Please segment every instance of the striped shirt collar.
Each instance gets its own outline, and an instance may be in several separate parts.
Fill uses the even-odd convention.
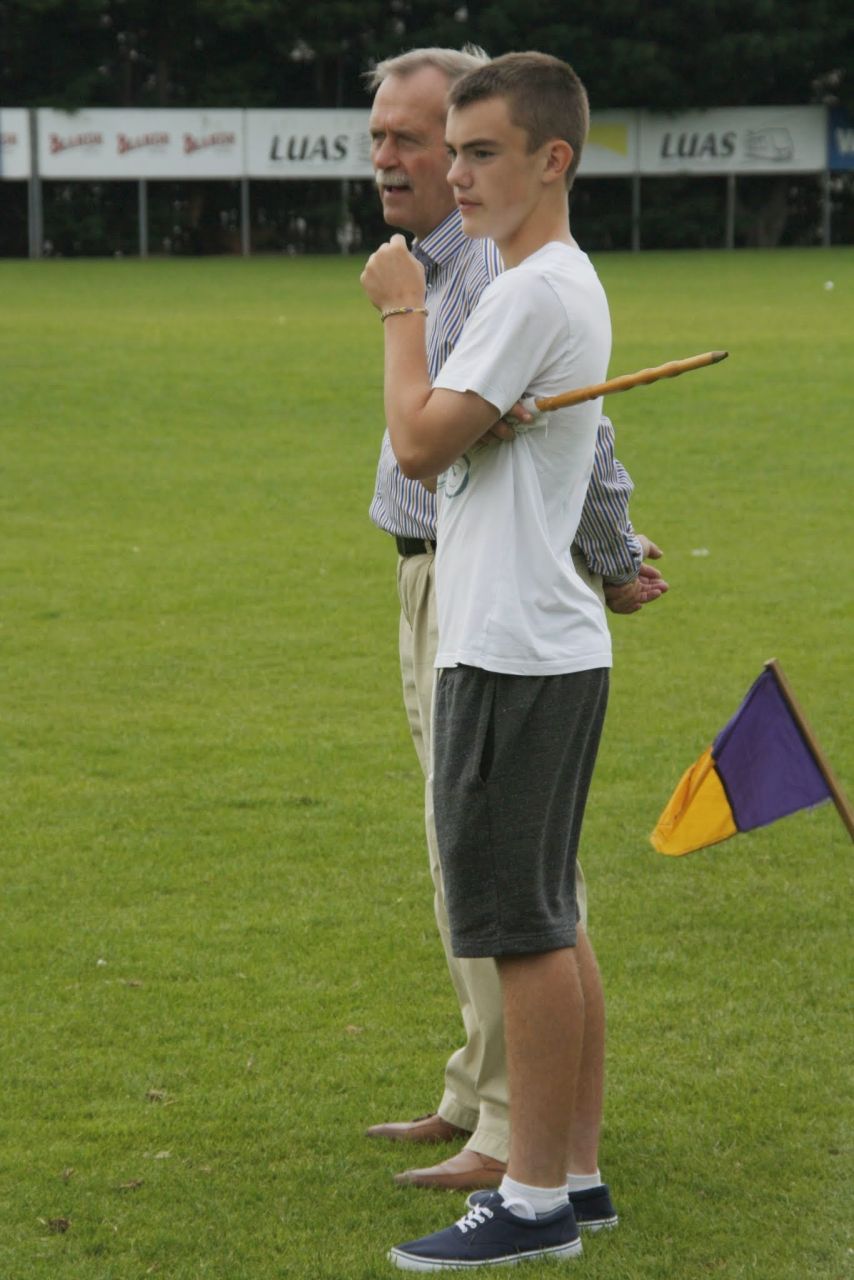
[[[437,227],[421,240],[416,239],[411,246],[412,254],[425,265],[441,267],[455,258],[468,240],[463,230],[460,211],[455,208]]]

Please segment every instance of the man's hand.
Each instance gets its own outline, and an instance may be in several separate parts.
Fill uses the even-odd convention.
[[[531,414],[519,401],[481,437],[477,443],[487,445],[499,442],[508,442],[515,439],[517,433],[512,422],[529,423],[534,419]]]
[[[669,590],[669,586],[658,569],[648,563],[642,563],[636,578],[626,584],[603,584],[606,606],[613,612],[620,614],[630,614],[638,611],[645,605],[657,599]],[[663,554],[660,548],[643,534],[636,534],[643,548],[645,558],[658,559]]]
[[[656,559],[661,558],[663,554],[662,550],[645,535],[636,532],[636,536],[642,547],[643,551],[643,560]]]
[[[395,234],[388,243],[383,245],[370,257],[360,278],[361,283],[371,302],[381,311],[399,307],[423,308],[425,297],[425,276],[423,266],[411,255],[403,235]]]

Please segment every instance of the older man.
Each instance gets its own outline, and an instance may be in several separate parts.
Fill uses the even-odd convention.
[[[463,1018],[467,1042],[446,1063],[444,1093],[436,1111],[415,1121],[374,1125],[367,1135],[407,1143],[434,1143],[467,1137],[464,1149],[442,1163],[397,1174],[397,1182],[460,1189],[498,1185],[506,1167],[509,1137],[507,1086],[500,983],[494,959],[456,959],[452,954],[435,833],[429,772],[430,716],[437,639],[434,596],[435,498],[420,482],[407,480],[400,471],[385,432],[370,515],[377,527],[394,536],[398,553],[397,580],[401,606],[400,651],[404,698],[415,748],[425,775],[426,825],[437,922]],[[435,376],[453,349],[483,290],[503,269],[493,242],[466,238],[447,179],[449,163],[444,138],[447,90],[456,79],[489,59],[478,49],[418,49],[377,65],[370,82],[375,94],[370,122],[372,158],[386,223],[414,233],[412,251],[425,267],[427,284],[429,374]],[[576,541],[576,566],[616,612],[632,613],[668,589],[658,570],[642,561],[660,556],[659,548],[634,532],[627,513],[632,483],[613,453],[613,428],[606,417],[600,424],[594,471]],[[580,1226],[595,1227],[616,1224],[616,1214],[597,1167],[604,1070],[604,1005],[597,964],[585,930],[579,930],[578,956],[586,998],[581,1070],[572,1129],[568,1184]],[[587,924],[582,882],[579,886],[582,923]],[[509,426],[497,432],[506,441],[514,434]]]

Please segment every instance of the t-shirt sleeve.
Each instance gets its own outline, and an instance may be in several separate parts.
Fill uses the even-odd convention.
[[[461,392],[473,391],[504,414],[528,392],[531,381],[546,370],[566,346],[568,321],[560,301],[544,279],[521,271],[509,271],[489,284],[465,325],[457,345],[434,381],[433,387]]]

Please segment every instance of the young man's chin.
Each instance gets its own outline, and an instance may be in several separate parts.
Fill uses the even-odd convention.
[[[462,220],[463,228],[469,235],[485,236],[488,232],[486,225],[487,220],[482,205],[460,205],[459,208]]]

